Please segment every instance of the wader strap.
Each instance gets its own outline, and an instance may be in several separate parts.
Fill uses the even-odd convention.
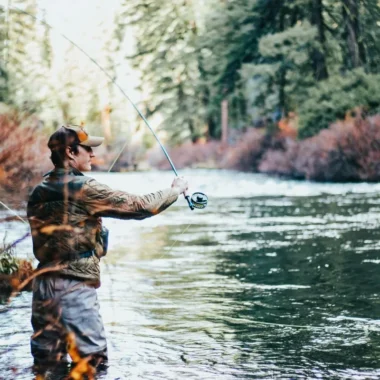
[[[88,251],[80,253],[70,253],[66,255],[65,260],[74,260],[91,257],[96,255],[95,250],[90,250],[92,251]]]

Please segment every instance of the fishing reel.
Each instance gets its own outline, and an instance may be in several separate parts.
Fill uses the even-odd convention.
[[[208,197],[203,193],[199,192],[195,192],[191,197],[189,195],[185,196],[186,199],[191,210],[194,210],[194,208],[200,209],[204,209],[207,205],[208,201]]]

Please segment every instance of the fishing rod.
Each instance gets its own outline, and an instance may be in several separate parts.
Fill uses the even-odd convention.
[[[116,82],[115,78],[108,73],[99,63],[77,44],[64,34],[54,28],[44,20],[42,20],[35,16],[17,7],[13,6],[8,7],[8,9],[12,9],[19,12],[27,15],[31,17],[40,22],[49,28],[55,30],[65,39],[79,50],[99,68],[107,77],[119,90],[122,94],[130,103],[144,122],[151,132],[161,148],[171,167],[175,175],[179,177],[178,173],[167,151],[161,142],[146,118],[128,95],[120,85]],[[204,193],[198,192],[194,193],[191,197],[184,191],[184,196],[187,202],[190,209],[194,211],[194,208],[202,209],[206,207],[208,202],[208,197]],[[113,162],[108,172],[110,171],[120,156],[127,144],[124,144],[121,150]]]

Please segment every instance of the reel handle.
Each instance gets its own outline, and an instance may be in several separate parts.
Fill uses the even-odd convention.
[[[189,195],[188,195],[185,191],[184,196],[188,204],[190,209],[193,210],[194,210],[194,206]]]

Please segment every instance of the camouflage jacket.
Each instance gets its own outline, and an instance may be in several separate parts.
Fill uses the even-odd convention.
[[[61,274],[75,277],[81,279],[100,283],[100,273],[99,264],[100,258],[103,254],[102,229],[102,222],[101,217],[108,217],[124,219],[143,219],[160,213],[177,200],[179,193],[177,189],[171,188],[145,195],[139,196],[120,191],[116,191],[104,185],[74,169],[55,169],[46,175],[44,181],[33,190],[29,198],[27,212],[29,222],[31,227],[34,255],[40,263],[39,267],[63,265],[63,269],[58,270]],[[76,254],[87,252],[94,250],[96,254],[89,257],[73,258]]]

